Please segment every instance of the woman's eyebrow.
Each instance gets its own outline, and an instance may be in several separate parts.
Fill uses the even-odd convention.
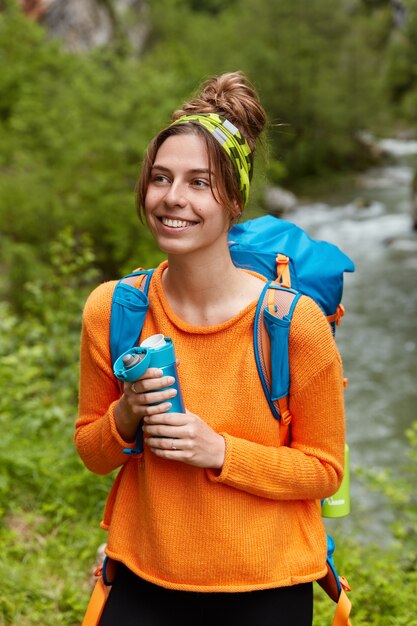
[[[170,171],[169,168],[166,167],[162,165],[156,163],[152,165],[152,169],[160,169],[166,171]]]
[[[215,173],[207,168],[193,168],[187,171],[191,174],[202,174],[211,175],[213,178]],[[171,172],[170,168],[167,167],[156,163],[152,166],[152,170],[157,170],[167,172]]]

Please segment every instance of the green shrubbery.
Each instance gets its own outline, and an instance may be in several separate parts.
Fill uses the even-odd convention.
[[[84,472],[76,455],[73,443],[74,419],[76,415],[80,324],[82,303],[95,275],[90,268],[91,252],[84,242],[76,242],[69,232],[64,232],[52,247],[50,272],[47,278],[22,287],[26,308],[24,316],[17,318],[5,303],[1,305],[0,326],[0,430],[0,542],[1,546],[0,573],[2,581],[0,596],[0,625],[68,625],[78,623],[88,591],[88,576],[101,535],[97,529],[108,483]]]
[[[58,43],[46,39],[42,30],[19,14],[10,16],[0,14],[0,50],[3,70],[0,74],[0,132],[2,136],[0,155],[0,235],[2,250],[2,262],[9,273],[9,283],[2,286],[11,299],[16,299],[15,286],[34,278],[45,269],[48,243],[68,224],[78,233],[88,232],[91,236],[102,275],[108,276],[125,268],[129,269],[137,262],[150,262],[155,252],[145,229],[141,229],[134,211],[133,191],[141,159],[147,143],[156,128],[168,119],[168,113],[180,97],[180,82],[175,75],[160,76],[145,64],[141,65],[131,59],[120,58],[107,49],[87,56],[75,56],[63,52]]]
[[[393,512],[395,520],[391,527],[392,541],[389,545],[381,547],[377,545],[364,545],[354,533],[349,536],[340,537],[337,543],[337,562],[339,573],[346,575],[352,588],[349,595],[353,604],[352,619],[353,626],[417,626],[417,614],[415,608],[415,591],[417,587],[417,498],[415,487],[417,480],[417,421],[406,431],[409,446],[405,464],[401,469],[401,478],[389,471],[375,473],[366,468],[361,469],[362,480],[366,479],[369,485],[385,495],[385,504]],[[332,610],[322,591],[317,592],[317,626],[331,623],[330,619]]]

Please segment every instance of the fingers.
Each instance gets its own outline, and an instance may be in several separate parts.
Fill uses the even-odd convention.
[[[144,417],[144,419],[150,416],[157,414],[165,413],[172,408],[172,404],[169,402],[164,402],[164,403],[153,405],[139,405],[138,410],[137,408],[137,413]]]
[[[170,388],[159,391],[153,391],[146,393],[140,393],[134,390],[134,389],[130,391],[130,394],[132,402],[137,405],[152,405],[157,404],[168,401],[177,395],[177,391],[173,388]]]
[[[123,391],[132,410],[135,414],[148,415],[168,410],[173,405],[165,406],[168,401],[177,395],[177,390],[171,386],[175,383],[175,379],[171,376],[162,376],[161,369],[151,368],[145,372],[144,376],[132,383],[125,382],[123,386]],[[149,405],[157,405],[156,410],[155,407]]]
[[[193,455],[192,451],[187,449],[182,440],[163,438],[153,440],[151,439],[145,439],[145,443],[151,450],[152,454],[162,459],[169,460],[178,461],[189,464]]]
[[[172,450],[177,451],[181,450],[184,451],[189,448],[194,437],[193,429],[184,413],[158,413],[153,415],[147,415],[143,421],[143,431],[145,435],[145,442],[153,450],[166,451]]]
[[[153,450],[151,451],[157,450],[164,451],[184,452],[190,447],[186,440],[174,437],[158,437],[149,437],[144,440],[146,444]]]
[[[150,428],[156,425],[163,425],[179,427],[180,426],[185,426],[189,424],[191,420],[187,419],[187,414],[181,413],[175,413],[173,412],[168,414],[165,412],[161,412],[158,414],[157,412],[144,418],[145,425],[149,426]],[[191,427],[188,432],[191,434]]]
[[[192,455],[190,440],[186,438],[181,437],[178,427],[174,427],[170,428],[166,426],[160,429],[156,426],[151,428],[155,431],[151,436],[148,432],[148,428],[143,426],[143,431],[145,435],[144,440],[145,445],[157,456],[167,459],[174,459],[177,461],[184,461]],[[166,433],[163,435],[157,435],[156,432],[161,432]]]
[[[146,416],[144,420],[143,430],[145,435],[144,442],[150,449],[152,453],[161,458],[178,461],[198,467],[219,469],[223,466],[225,455],[225,441],[223,436],[217,433],[200,418],[192,413],[178,413],[158,413]]]
[[[148,418],[144,418],[144,423],[143,430],[144,434],[148,436],[149,439],[157,439],[158,441],[148,441],[152,448],[152,444],[159,445],[159,439],[173,439],[177,440],[188,441],[192,440],[192,437],[189,437],[188,432],[184,428],[176,426],[159,425],[151,426],[146,425],[145,420]]]
[[[162,376],[162,370],[154,368],[149,368],[141,378],[131,383],[124,383],[123,387],[125,392],[133,387],[133,393],[141,393],[149,391],[154,391],[162,388],[171,386],[175,383],[175,379],[171,376]]]

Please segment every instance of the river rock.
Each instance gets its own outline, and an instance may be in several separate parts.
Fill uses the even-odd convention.
[[[66,50],[72,52],[81,53],[93,48],[106,45],[112,41],[117,34],[125,36],[134,51],[138,53],[142,50],[149,28],[149,21],[147,17],[148,6],[145,0],[116,0],[112,2],[96,0],[43,0],[20,0],[23,11],[31,18],[42,24],[51,36],[61,39]]]
[[[416,172],[413,179],[412,188],[412,193],[411,212],[413,227],[413,229],[417,231],[417,172]]]
[[[264,203],[266,211],[270,214],[279,216],[295,208],[297,204],[297,198],[292,192],[277,186],[269,186],[265,188],[264,195]]]

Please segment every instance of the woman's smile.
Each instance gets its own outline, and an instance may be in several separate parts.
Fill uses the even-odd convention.
[[[175,229],[182,229],[194,226],[198,223],[195,221],[190,221],[182,219],[166,217],[163,216],[158,218],[163,225],[170,228]]]

